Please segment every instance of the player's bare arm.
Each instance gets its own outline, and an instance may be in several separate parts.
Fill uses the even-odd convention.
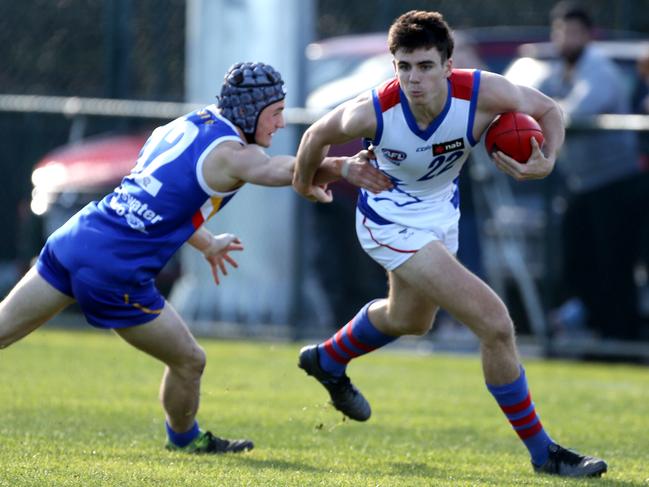
[[[234,142],[224,142],[212,151],[206,159],[203,170],[206,182],[214,190],[224,192],[231,191],[246,182],[266,186],[287,186],[292,183],[296,157],[285,155],[270,157],[258,146],[254,144],[243,146]],[[325,158],[317,171],[314,192],[315,200],[322,202],[330,202],[333,196],[321,186],[344,177],[351,183],[373,192],[380,192],[391,184],[388,178],[367,162],[371,157],[368,151],[362,151],[351,157]]]
[[[371,161],[375,159],[374,153],[370,150],[363,150],[350,157],[326,157],[319,167],[314,177],[313,183],[316,185],[325,185],[338,180],[344,179],[356,186],[361,187],[373,193],[379,193],[392,187],[392,182],[387,176],[372,165]]]
[[[205,161],[203,171],[206,182],[214,190],[223,192],[232,190],[246,182],[266,186],[284,186],[290,184],[293,174],[294,156],[268,156],[258,145],[250,144],[243,146],[235,142],[224,142],[215,148],[208,156]]]
[[[332,144],[340,144],[363,137],[373,138],[376,130],[376,121],[371,96],[367,94],[363,94],[351,101],[341,105],[318,120],[305,132],[298,150],[296,168],[293,180],[293,186],[297,192],[308,199],[313,199],[314,179],[317,170]]]
[[[482,74],[474,132],[477,137],[481,136],[495,116],[501,113],[512,111],[527,113],[537,120],[543,131],[545,139],[543,148],[538,147],[536,140],[532,139],[532,153],[527,163],[522,164],[501,152],[495,152],[493,156],[494,161],[498,168],[507,174],[518,180],[540,179],[547,176],[553,170],[557,155],[565,136],[565,124],[561,110],[557,103],[537,90],[531,88],[513,84],[505,78],[497,74],[485,72]]]

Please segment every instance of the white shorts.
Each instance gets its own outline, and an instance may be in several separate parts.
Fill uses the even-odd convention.
[[[454,256],[458,249],[459,220],[460,212],[448,205],[452,210],[440,212],[434,226],[424,229],[410,227],[397,224],[379,224],[362,214],[357,208],[356,213],[356,230],[359,242],[368,255],[388,271],[396,269],[418,251],[432,241],[440,241]]]

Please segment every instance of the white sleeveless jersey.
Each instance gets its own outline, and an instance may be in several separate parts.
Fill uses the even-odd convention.
[[[457,181],[460,171],[470,152],[477,142],[473,136],[473,125],[477,102],[480,79],[480,70],[453,70],[448,80],[448,96],[443,110],[424,131],[419,128],[397,79],[390,80],[371,91],[377,119],[377,129],[373,143],[377,167],[392,179],[395,188],[376,195],[361,189],[358,204],[359,211],[369,219],[381,225],[396,223],[404,226],[416,228],[429,228],[435,224],[435,214],[440,205],[452,205],[457,209],[459,205],[459,195]]]

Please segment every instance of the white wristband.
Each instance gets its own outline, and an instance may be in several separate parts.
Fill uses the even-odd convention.
[[[348,177],[349,173],[349,164],[350,166],[348,159],[344,159],[342,163],[341,172],[341,176],[346,179]]]

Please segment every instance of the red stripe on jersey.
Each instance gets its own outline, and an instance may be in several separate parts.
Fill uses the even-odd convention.
[[[399,84],[396,78],[382,84],[382,85],[377,88],[377,92],[382,112],[384,112],[396,105],[400,102],[399,88]]]
[[[200,208],[192,217],[192,224],[195,229],[197,229],[202,225],[205,220],[202,214]]]
[[[452,90],[452,97],[458,98],[470,101],[473,87],[473,70],[453,70],[450,79]]]

